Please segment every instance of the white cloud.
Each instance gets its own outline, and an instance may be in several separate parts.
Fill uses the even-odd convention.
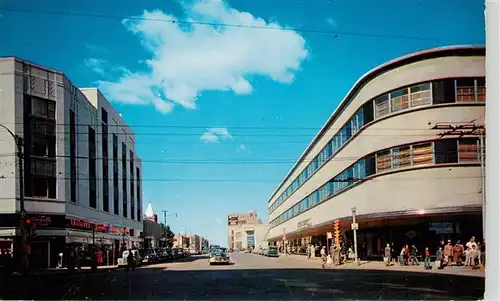
[[[101,75],[104,75],[104,67],[106,64],[106,62],[104,60],[95,58],[89,58],[85,60],[84,59],[84,64],[93,71]]]
[[[123,23],[126,28],[141,39],[141,43],[149,52],[149,57],[145,60],[147,68],[142,71],[124,71],[117,80],[99,82],[99,86],[111,100],[137,104],[153,104],[157,110],[165,113],[172,109],[174,103],[190,109],[196,108],[196,101],[203,91],[231,91],[238,95],[253,93],[253,88],[248,76],[256,75],[267,77],[279,83],[291,83],[302,62],[308,55],[305,39],[292,30],[279,30],[282,26],[275,22],[268,22],[249,13],[230,8],[222,0],[202,0],[190,5],[182,4],[187,21],[196,22],[221,23],[271,27],[277,30],[220,26],[216,27],[197,24],[190,25],[157,21],[153,20],[178,20],[174,15],[170,15],[158,10],[146,11],[137,19],[125,19]]]
[[[221,139],[222,140],[232,139],[232,137],[229,132],[227,128],[208,128],[207,131],[200,136],[200,140],[205,142],[206,143],[219,143]]]
[[[331,26],[335,28],[338,28],[338,24],[337,24],[336,20],[330,17],[326,19],[326,22]]]
[[[246,150],[246,146],[244,144],[240,144],[237,149],[238,153],[239,152]]]

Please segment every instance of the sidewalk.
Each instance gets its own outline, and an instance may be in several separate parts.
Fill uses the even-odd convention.
[[[401,266],[397,263],[393,262],[391,266],[387,266],[381,261],[361,261],[359,266],[352,262],[337,266],[326,266],[327,269],[359,269],[372,270],[395,271],[414,272],[427,273],[442,274],[466,276],[479,277],[485,277],[485,272],[478,269],[473,269],[469,267],[460,266],[462,267],[450,266],[438,271],[434,266],[432,270],[425,270],[422,262],[417,266]],[[311,266],[317,267],[321,267],[321,259],[318,257],[312,260],[303,255],[286,255],[280,254],[279,260],[299,261],[303,263],[310,263]]]
[[[44,270],[37,270],[28,272],[28,275],[50,275],[66,273],[70,273],[74,274],[81,273],[90,273],[92,272],[90,267],[82,267],[80,273],[76,268],[72,271],[68,271],[68,269],[66,268],[51,268]],[[114,266],[98,266],[98,270],[95,272],[102,272],[114,270],[118,268],[117,264]],[[12,276],[20,276],[20,274],[15,272],[14,272]],[[0,272],[0,275],[4,276],[5,274]]]

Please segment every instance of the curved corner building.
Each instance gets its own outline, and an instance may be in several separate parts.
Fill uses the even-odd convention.
[[[480,239],[482,235],[481,210],[482,204],[479,137],[471,135],[438,135],[446,130],[431,129],[438,123],[457,125],[473,121],[480,125],[484,124],[485,108],[485,47],[460,46],[432,49],[404,56],[373,69],[358,80],[270,198],[268,203],[270,227],[268,238],[279,245],[286,239],[291,247],[300,252],[309,243],[326,245],[326,232],[333,232],[333,220],[340,220],[341,239],[350,245],[354,237],[351,230],[352,208],[356,208],[356,218],[358,225],[358,249],[362,257],[380,256],[386,242],[394,242],[396,249],[405,244],[415,244],[420,251],[427,245],[434,251],[440,240],[447,239],[466,241],[473,235]]]

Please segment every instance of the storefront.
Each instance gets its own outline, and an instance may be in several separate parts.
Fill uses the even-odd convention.
[[[69,248],[77,248],[86,258],[93,245],[102,252],[104,260],[102,264],[115,264],[125,248],[140,247],[141,239],[135,236],[134,229],[93,222],[75,218],[69,218],[64,215],[46,215],[28,214],[26,219],[32,229],[27,238],[27,253],[29,261],[29,269],[44,269],[50,267],[56,267],[62,263],[65,263]],[[20,233],[18,225],[20,221],[20,214],[0,214],[0,248],[14,250],[20,247]]]

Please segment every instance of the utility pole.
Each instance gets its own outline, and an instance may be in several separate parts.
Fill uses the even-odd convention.
[[[484,139],[486,134],[484,125],[477,124],[472,121],[471,122],[455,123],[454,124],[448,123],[437,123],[430,129],[435,130],[439,130],[444,131],[437,135],[441,138],[448,136],[454,136],[458,138],[467,137],[479,137],[479,148],[480,170],[481,193],[482,195],[482,224],[483,240],[486,240],[486,194],[485,167],[485,156]]]
[[[19,190],[20,212],[20,222],[19,220],[20,228],[21,242],[20,246],[21,250],[21,272],[24,273],[27,267],[27,254],[26,249],[27,245],[26,220],[26,214],[24,198],[24,186],[23,163],[24,156],[23,149],[23,140],[20,136],[16,135],[9,129],[0,123],[0,127],[4,128],[13,138],[17,148],[18,165],[19,179]]]
[[[358,226],[356,222],[356,207],[353,207],[351,208],[352,212],[352,226],[354,238],[354,246],[355,258],[355,262],[358,266],[360,264],[358,256],[357,239],[357,230]]]

